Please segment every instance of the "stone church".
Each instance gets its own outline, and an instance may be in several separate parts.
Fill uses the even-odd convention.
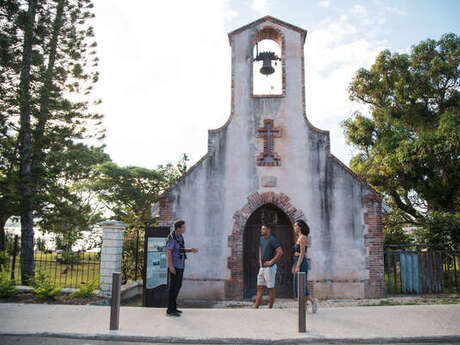
[[[184,177],[162,195],[158,206],[161,226],[171,226],[175,219],[185,219],[187,226],[185,237],[187,247],[199,247],[200,253],[188,255],[181,297],[201,299],[245,299],[255,295],[258,266],[257,249],[262,222],[273,224],[273,235],[281,242],[284,252],[278,266],[276,293],[278,297],[293,297],[292,248],[295,242],[293,223],[298,219],[304,219],[311,229],[307,256],[310,261],[308,284],[314,296],[320,298],[360,298],[381,297],[385,294],[381,213],[381,197],[330,152],[329,132],[313,127],[306,115],[304,45],[307,34],[305,30],[267,15],[228,34],[232,52],[231,97],[231,115],[222,127],[208,131],[208,153],[188,171]],[[278,73],[280,86],[275,92],[256,93],[254,87],[258,72],[266,75]],[[258,42],[271,39],[279,48],[279,53],[258,51]],[[258,67],[263,60],[262,69]]]

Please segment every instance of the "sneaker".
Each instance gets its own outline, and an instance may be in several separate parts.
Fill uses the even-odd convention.
[[[182,310],[177,309],[174,311],[180,314],[182,314]]]
[[[165,314],[169,317],[179,317],[181,316],[180,313],[179,313],[175,311],[173,312],[168,312]]]
[[[318,309],[318,299],[316,298],[313,299],[312,309],[312,313],[317,313]]]

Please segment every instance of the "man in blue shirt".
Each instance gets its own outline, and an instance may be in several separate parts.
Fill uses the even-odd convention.
[[[275,298],[275,280],[277,271],[277,267],[276,263],[283,254],[283,251],[279,243],[275,237],[271,235],[271,227],[267,225],[262,225],[261,230],[261,234],[259,246],[259,272],[257,278],[257,294],[254,308],[258,308],[261,302],[264,286],[268,287],[269,295],[269,308],[272,308]]]
[[[174,231],[172,231],[168,237],[166,248],[168,263],[169,280],[168,289],[168,304],[167,315],[177,317],[183,312],[177,309],[177,299],[182,283],[186,254],[190,252],[197,253],[199,249],[193,248],[186,249],[185,246],[184,239],[182,235],[186,231],[185,221],[179,220],[174,223]]]

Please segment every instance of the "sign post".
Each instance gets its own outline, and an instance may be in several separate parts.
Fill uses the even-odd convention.
[[[166,251],[166,242],[170,231],[169,227],[148,227],[145,229],[144,252],[143,287],[143,306],[148,307],[167,307],[168,279],[168,269]]]

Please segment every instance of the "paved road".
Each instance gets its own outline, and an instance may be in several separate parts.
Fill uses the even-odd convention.
[[[0,344],[5,345],[163,345],[165,344],[153,343],[126,342],[110,341],[99,341],[87,340],[69,339],[61,338],[39,337],[28,336],[24,337],[18,336],[0,336]],[[424,345],[436,344],[437,345],[451,345],[454,343],[424,343]],[[417,345],[420,343],[396,343],[395,345]],[[308,343],[311,345],[323,345],[326,343]],[[177,343],[167,343],[170,345],[180,345]],[[339,343],[342,345],[346,345],[351,343]],[[340,344],[338,343],[333,343],[329,342],[326,344]],[[372,345],[370,344],[359,344],[362,345]],[[213,345],[212,343],[207,345]],[[255,345],[254,343],[249,345]]]

